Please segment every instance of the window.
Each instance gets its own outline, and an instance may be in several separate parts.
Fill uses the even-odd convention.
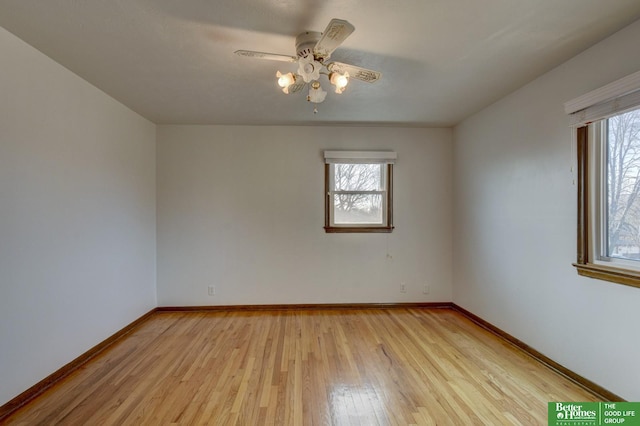
[[[640,287],[640,72],[584,96],[592,104],[572,113],[572,124],[577,127],[578,179],[578,244],[576,268],[581,275],[633,286]],[[616,88],[620,84],[619,93],[612,96]],[[629,81],[635,85],[630,88]],[[574,102],[580,103],[579,98]]]
[[[602,190],[598,198],[598,208],[600,212],[601,222],[598,232],[601,241],[599,255],[603,260],[614,261],[624,259],[640,262],[640,108],[626,113],[616,115],[593,125],[594,142],[600,153],[598,164],[598,180],[602,182]],[[632,266],[640,268],[640,264]]]
[[[325,151],[325,231],[329,233],[346,232],[389,232],[393,231],[392,210],[392,184],[393,162],[397,155],[393,152],[331,151]]]

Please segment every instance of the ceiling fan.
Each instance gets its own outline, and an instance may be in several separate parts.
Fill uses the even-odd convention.
[[[278,71],[276,75],[279,85],[285,94],[295,93],[303,89],[309,84],[309,93],[306,100],[315,103],[324,102],[327,92],[322,89],[319,80],[321,74],[327,75],[329,80],[335,87],[335,92],[341,94],[345,89],[351,78],[374,84],[383,75],[379,72],[340,62],[327,62],[331,55],[346,39],[356,28],[348,21],[334,18],[330,22],[323,33],[311,31],[303,32],[296,37],[296,56],[260,52],[244,50],[236,50],[235,54],[246,57],[294,63],[298,64],[297,72],[282,73]]]

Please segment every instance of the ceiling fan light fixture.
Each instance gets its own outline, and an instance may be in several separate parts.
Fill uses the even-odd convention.
[[[318,81],[314,81],[310,86],[309,93],[307,97],[307,101],[315,103],[322,103],[325,99],[327,92],[322,89]]]
[[[348,84],[349,80],[349,76],[348,72],[341,74],[336,72],[332,72],[329,77],[330,81],[335,87],[335,93],[342,94]]]
[[[285,94],[289,94],[289,86],[290,86],[295,83],[296,78],[295,77],[291,72],[284,74],[283,74],[279,71],[277,71],[276,75],[278,84],[282,89],[282,90]]]
[[[331,55],[353,32],[355,28],[352,24],[345,20],[334,18],[329,23],[324,32],[306,31],[297,35],[295,46],[297,56],[260,52],[261,51],[236,50],[235,54],[245,57],[292,63],[297,63],[298,67],[297,71],[284,74],[277,70],[276,75],[278,84],[285,94],[294,94],[309,86],[307,101],[318,104],[325,100],[327,92],[322,89],[319,81],[321,74],[327,76],[335,88],[335,93],[339,94],[343,93],[351,78],[369,83],[373,83],[380,79],[382,73],[357,66],[339,62],[327,62]]]

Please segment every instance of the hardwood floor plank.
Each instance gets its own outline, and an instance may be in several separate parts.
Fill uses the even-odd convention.
[[[28,425],[47,424],[74,425],[81,424],[154,425],[158,424],[275,425],[399,425],[546,424],[547,401],[596,401],[594,396],[453,310],[410,308],[380,309],[332,309],[187,312],[158,312],[147,322],[34,400],[6,419],[8,424]]]

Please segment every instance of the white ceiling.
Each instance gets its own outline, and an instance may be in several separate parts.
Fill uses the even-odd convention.
[[[640,0],[322,0],[0,0],[0,25],[153,122],[165,124],[302,124],[349,123],[424,126],[450,126],[488,105],[640,17]],[[334,94],[327,82],[322,85],[329,93],[314,116],[312,104],[306,101],[306,91],[284,96],[276,84],[275,71],[295,71],[296,65],[234,56],[233,51],[240,49],[295,55],[295,36],[304,30],[322,31],[333,17],[349,20],[357,29],[332,55],[332,59],[383,72],[382,80],[373,84],[353,80],[343,95]]]

